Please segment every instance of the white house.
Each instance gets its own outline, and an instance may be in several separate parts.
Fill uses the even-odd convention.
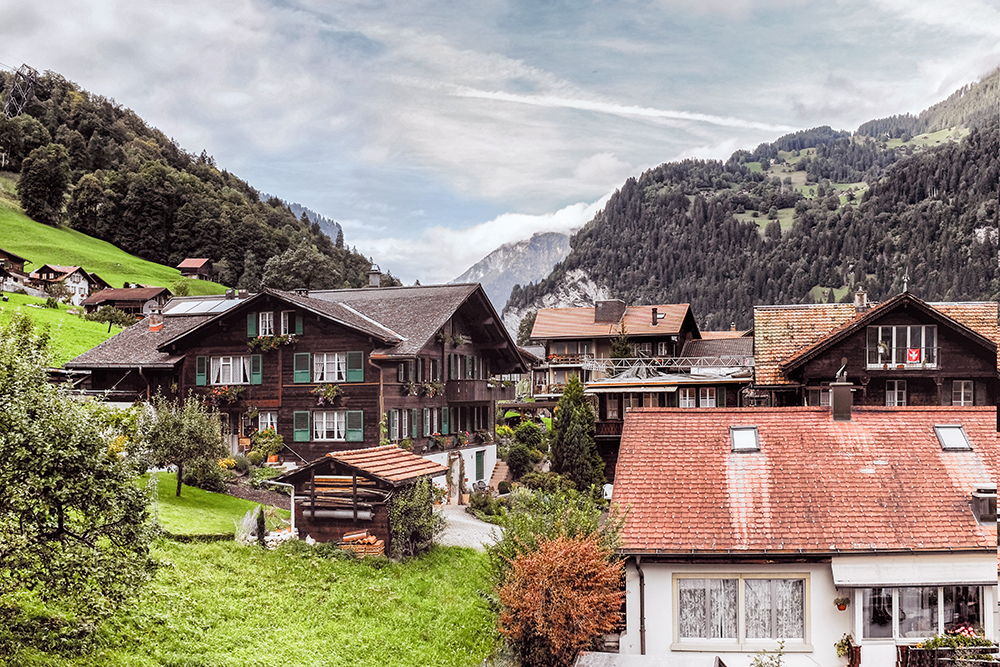
[[[996,481],[1000,460],[994,407],[854,408],[849,421],[834,421],[830,408],[633,409],[626,415],[612,501],[629,510],[622,537],[627,561],[627,626],[620,643],[621,653],[657,656],[659,662],[710,667],[718,655],[727,667],[746,667],[759,649],[772,651],[784,640],[785,666],[845,666],[847,658],[837,657],[834,644],[848,632],[861,647],[861,666],[896,665],[897,647],[967,624],[996,641],[997,577]]]

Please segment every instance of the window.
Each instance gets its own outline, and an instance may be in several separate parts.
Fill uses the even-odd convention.
[[[679,644],[704,640],[720,643],[743,643],[749,641],[753,647],[760,645],[759,640],[806,640],[807,577],[793,576],[785,578],[767,578],[743,575],[734,577],[702,578],[677,578],[677,615],[676,636]]]
[[[699,389],[699,401],[700,407],[707,408],[712,408],[716,407],[716,389],[713,387],[703,387]]]
[[[269,428],[272,429],[277,430],[277,412],[260,412],[258,416],[258,426],[257,424],[258,431],[263,431]]]
[[[964,429],[961,425],[935,425],[934,428],[935,433],[943,450],[966,451],[972,449],[971,444]]]
[[[431,381],[441,381],[441,365],[440,360],[436,359],[430,359],[430,377]]]
[[[315,440],[345,440],[345,425],[346,411],[319,411],[313,413],[313,436]]]
[[[965,406],[971,406],[974,404],[973,399],[973,381],[959,380],[953,381],[952,396],[952,405]]]
[[[246,384],[261,384],[262,378],[262,355],[245,355],[243,356],[223,356],[211,357],[210,384],[215,385]]]
[[[886,383],[886,401],[885,405],[889,407],[897,407],[906,406],[906,380],[888,380]]]
[[[659,407],[659,394],[650,392],[645,392],[642,394],[643,406],[644,408]]]
[[[732,426],[730,429],[731,451],[736,452],[754,452],[760,450],[757,426]]]
[[[258,336],[274,336],[274,323],[273,312],[261,312],[259,315],[259,321]]]
[[[652,342],[642,342],[637,345],[638,356],[643,357],[648,357],[652,355]]]
[[[301,317],[297,316],[295,311],[282,311],[280,315],[280,331],[281,335],[288,335],[293,334],[298,335],[302,335],[302,322]]]
[[[866,588],[861,590],[863,624],[862,639],[908,639],[925,638],[941,633],[953,631],[964,624],[981,629],[983,622],[983,592],[980,586],[914,586],[894,588],[886,587]]]
[[[872,367],[888,364],[921,365],[936,365],[937,358],[936,331],[937,327],[933,325],[916,325],[914,326],[870,326],[867,330],[867,345],[868,365]]]
[[[619,420],[619,401],[617,397],[608,396],[606,404],[606,419],[611,420]]]
[[[662,357],[666,356],[670,356],[669,343],[667,342],[657,342],[657,356]]]
[[[679,388],[679,407],[684,408],[692,408],[697,407],[695,389],[693,388]]]
[[[317,353],[313,355],[313,381],[317,383],[329,383],[342,382],[346,381],[346,355],[343,353]]]
[[[808,391],[808,406],[815,406],[830,407],[831,403],[831,391],[827,388],[810,388]]]

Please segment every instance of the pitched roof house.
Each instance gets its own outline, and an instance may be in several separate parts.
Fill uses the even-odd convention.
[[[70,300],[74,305],[78,305],[93,292],[109,287],[109,284],[94,273],[89,273],[81,267],[44,264],[30,274],[31,282],[43,289],[54,284],[63,284],[70,293]]]
[[[111,306],[129,314],[141,317],[147,316],[155,309],[162,309],[172,295],[169,289],[164,287],[138,287],[136,288],[112,288],[104,289],[87,297],[81,303],[87,313],[94,312],[104,306]]]
[[[129,400],[161,391],[173,397],[192,390],[214,400],[223,416],[234,451],[249,447],[254,432],[273,427],[284,438],[283,461],[306,463],[333,451],[370,447],[386,438],[447,466],[464,461],[468,486],[489,480],[497,458],[492,439],[496,400],[512,398],[512,390],[490,381],[494,375],[524,371],[519,352],[478,284],[339,290],[294,293],[270,290],[248,297],[188,297],[172,299],[163,310],[65,364],[68,369],[91,373],[85,389]]]
[[[627,628],[621,639],[622,653],[684,657],[684,664],[709,666],[717,654],[728,664],[747,664],[754,652],[785,642],[785,665],[839,665],[833,645],[847,632],[861,645],[861,665],[894,665],[897,645],[911,645],[929,636],[967,624],[996,640],[997,568],[996,482],[1000,469],[995,407],[854,407],[849,421],[835,421],[827,409],[807,407],[695,410],[633,410],[626,419],[612,501],[627,509],[622,551],[627,558]],[[844,612],[833,605],[836,597],[849,600]]]
[[[211,280],[214,274],[214,270],[212,260],[207,258],[186,258],[176,267],[181,271],[182,277],[198,280]]]
[[[854,403],[873,405],[995,405],[998,394],[997,302],[927,303],[906,291],[878,305],[869,305],[861,292],[855,304],[825,304],[790,306],[759,306],[754,310],[755,371],[754,392],[759,404],[779,406],[796,405],[829,405],[829,386],[841,371],[856,386]]]
[[[28,260],[0,247],[0,268],[3,272],[3,275],[11,281],[23,286],[26,284],[28,278],[23,267]]]

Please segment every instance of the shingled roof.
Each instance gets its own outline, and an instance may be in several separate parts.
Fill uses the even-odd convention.
[[[617,336],[623,321],[629,338],[648,336],[676,334],[680,332],[686,318],[691,317],[695,328],[689,304],[679,304],[631,306],[627,307],[621,319],[615,322],[595,322],[595,307],[571,308],[551,308],[538,310],[530,338],[539,340],[565,338],[608,338]],[[652,326],[652,311],[654,307],[661,316],[656,326]]]
[[[96,305],[111,301],[116,302],[122,302],[131,301],[143,303],[148,300],[153,299],[165,292],[169,297],[170,291],[164,287],[144,287],[142,288],[113,288],[105,289],[91,295],[82,302],[81,305]]]
[[[85,369],[92,368],[170,368],[183,359],[183,354],[172,354],[158,350],[160,345],[210,319],[210,316],[164,317],[164,327],[158,331],[151,331],[144,322],[128,327],[118,334],[66,363],[64,367]]]
[[[998,548],[995,524],[979,525],[969,507],[974,484],[995,481],[1000,471],[995,408],[958,408],[950,407],[855,408],[851,422],[834,422],[827,408],[737,409],[632,409],[626,416],[615,478],[613,501],[629,509],[623,532],[624,550],[629,553],[698,554],[742,554],[860,553],[887,550],[913,552],[946,551],[989,551]],[[934,431],[934,425],[962,425],[972,446],[972,451],[943,451]],[[732,453],[729,428],[733,426],[757,426],[760,449],[756,452]]]
[[[435,477],[447,474],[446,467],[393,445],[388,445],[361,449],[333,452],[280,476],[274,480],[286,482],[298,478],[314,469],[336,462],[355,471],[360,475],[376,479],[394,487],[403,485],[424,477]]]

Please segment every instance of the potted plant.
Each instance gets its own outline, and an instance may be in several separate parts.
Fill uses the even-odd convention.
[[[411,380],[407,380],[402,384],[401,391],[402,395],[407,396],[416,396],[418,392],[417,385]]]
[[[840,640],[839,640],[834,644],[838,657],[848,657],[853,645],[853,636],[849,633],[845,633]]]
[[[311,393],[317,396],[317,406],[329,405],[333,406],[334,401],[342,394],[342,389],[336,384],[325,383],[318,385],[311,390]]]
[[[847,608],[850,603],[850,597],[838,597],[834,599],[834,603],[838,610],[843,611]]]

